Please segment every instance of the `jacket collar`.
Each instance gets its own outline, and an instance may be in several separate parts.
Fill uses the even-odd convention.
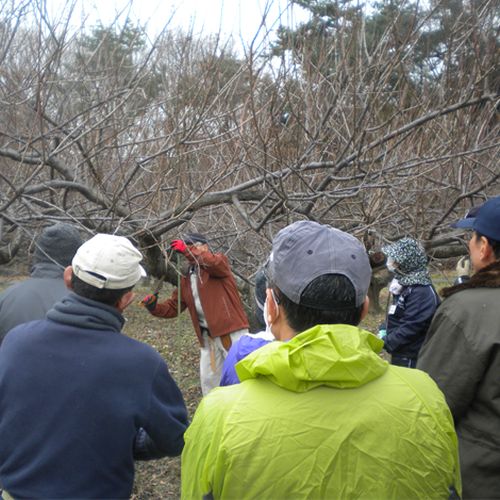
[[[30,277],[35,278],[41,278],[62,279],[63,277],[64,267],[58,264],[53,263],[49,262],[41,262],[34,264],[32,268],[31,267]]]
[[[47,318],[56,322],[81,328],[96,330],[112,330],[120,333],[125,321],[121,313],[114,307],[80,296],[73,292],[70,292],[58,302],[47,313]]]

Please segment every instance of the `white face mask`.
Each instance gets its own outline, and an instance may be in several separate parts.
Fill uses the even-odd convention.
[[[264,303],[263,314],[265,325],[266,326],[265,330],[267,333],[271,333],[271,326],[268,319],[268,314],[267,301],[267,297]]]
[[[396,278],[393,278],[393,279],[389,285],[389,291],[394,295],[398,295],[402,293],[403,287],[398,281]]]
[[[268,307],[267,305],[269,296],[266,296],[266,300],[264,304],[263,312],[264,320],[266,326],[266,330],[265,331],[271,334],[272,334],[272,329],[271,331],[272,324],[269,322]],[[274,296],[274,293],[271,293],[271,300],[273,300],[275,304],[276,310],[278,307],[278,305]]]
[[[387,269],[391,272],[395,272],[397,268],[396,262],[395,262],[393,258],[389,257],[388,258],[386,264]]]

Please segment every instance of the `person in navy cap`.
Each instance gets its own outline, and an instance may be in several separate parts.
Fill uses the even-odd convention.
[[[445,298],[434,317],[421,350],[417,367],[429,373],[444,393],[453,415],[459,440],[461,468],[463,483],[463,498],[500,498],[500,316],[500,195],[490,199],[481,206],[474,217],[467,216],[454,226],[472,231],[468,245],[473,274],[467,282],[443,289],[441,293]]]
[[[79,247],[83,242],[77,227],[66,223],[57,223],[43,229],[40,235],[34,240],[35,248],[32,260],[29,278],[15,284],[6,289],[0,296],[0,344],[7,333],[12,329],[22,323],[39,319],[43,319],[52,306],[69,292],[64,283],[63,276],[64,269],[68,266]]]

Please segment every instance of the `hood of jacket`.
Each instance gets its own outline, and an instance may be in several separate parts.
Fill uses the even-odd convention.
[[[352,325],[318,325],[297,335],[288,342],[273,342],[257,350],[236,364],[236,370],[240,381],[264,376],[280,387],[296,392],[305,392],[322,385],[338,388],[351,388],[361,386],[381,376],[388,369],[388,363],[377,354],[383,349],[383,341],[369,332]]]
[[[112,330],[120,332],[125,320],[120,312],[114,307],[83,297],[72,292],[57,302],[47,313],[47,318],[53,321],[67,325],[95,330]]]
[[[33,265],[31,269],[30,277],[33,278],[63,279],[64,268],[59,265],[55,263],[49,262],[40,262]]]

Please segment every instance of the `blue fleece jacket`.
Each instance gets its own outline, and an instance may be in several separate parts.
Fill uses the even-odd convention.
[[[180,391],[170,375],[166,364],[160,355],[150,347],[120,333],[124,320],[116,309],[71,293],[49,311],[46,319],[23,324],[9,331],[0,348],[0,482],[14,498],[129,498],[132,491],[134,472],[134,444],[139,434],[145,432],[155,445],[155,456],[179,455],[184,445],[183,435],[188,423],[186,409]]]
[[[224,386],[236,384],[240,382],[235,369],[236,363],[243,359],[254,351],[274,340],[273,334],[268,334],[265,332],[261,332],[256,334],[246,334],[242,336],[234,343],[232,345],[224,361],[221,378],[220,386]]]

